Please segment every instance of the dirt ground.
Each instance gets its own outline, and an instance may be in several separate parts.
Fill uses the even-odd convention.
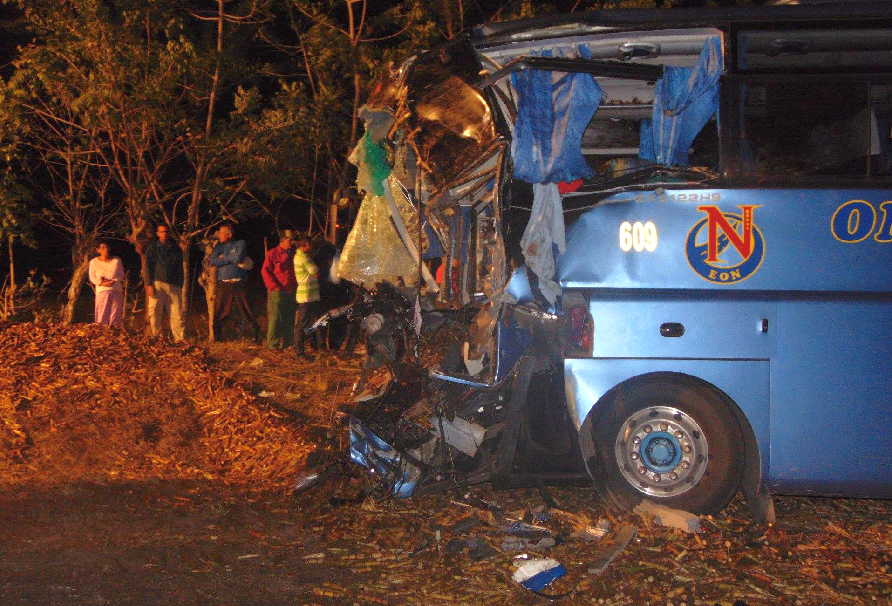
[[[516,553],[504,548],[503,519],[473,504],[483,501],[498,506],[508,517],[521,517],[553,500],[547,525],[555,530],[557,546],[522,553],[556,558],[568,572],[545,591],[564,604],[804,604],[892,604],[892,501],[782,497],[777,499],[778,524],[768,528],[751,525],[744,503],[737,499],[721,514],[703,519],[700,534],[683,534],[632,514],[614,515],[585,486],[495,491],[488,485],[406,500],[362,495],[367,485],[362,473],[344,474],[297,495],[285,490],[265,491],[208,480],[170,480],[75,482],[52,486],[18,485],[0,494],[0,605],[86,605],[169,604],[173,605],[384,604],[543,604],[549,601],[520,588],[511,578]],[[289,353],[270,352],[248,344],[223,344],[209,350],[214,369],[270,406],[282,409],[308,440],[336,450],[344,446],[337,407],[345,403],[359,362],[324,354],[312,363],[297,363]],[[636,526],[637,536],[600,576],[588,571],[612,538],[587,542],[575,539],[565,520],[603,518],[615,529],[626,523]]]

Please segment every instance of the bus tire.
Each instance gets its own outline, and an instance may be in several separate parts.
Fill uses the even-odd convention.
[[[712,513],[724,508],[737,491],[743,471],[744,448],[742,432],[726,398],[715,389],[691,379],[663,375],[640,380],[618,390],[592,430],[600,468],[596,482],[597,489],[620,509],[629,510],[643,499],[696,513]]]

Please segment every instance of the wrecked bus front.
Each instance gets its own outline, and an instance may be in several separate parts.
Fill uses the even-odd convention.
[[[581,459],[599,491],[623,508],[647,498],[701,512],[715,511],[742,489],[760,516],[770,516],[769,492],[892,496],[892,441],[881,428],[890,424],[892,305],[892,7],[859,4],[840,7],[591,12],[481,27],[466,40],[409,61],[397,78],[404,92],[379,143],[393,162],[381,195],[395,220],[418,216],[405,239],[406,267],[426,268],[417,259],[439,255],[446,270],[437,284],[419,278],[441,303],[478,307],[462,353],[431,377],[433,419],[459,417],[482,428],[480,448],[461,462],[476,481],[525,472],[571,476],[574,465],[547,467],[556,452]],[[429,418],[432,440],[441,435],[440,466],[454,446]],[[437,104],[447,89],[464,101]],[[444,110],[461,107],[462,120]],[[552,408],[561,399],[565,418]]]

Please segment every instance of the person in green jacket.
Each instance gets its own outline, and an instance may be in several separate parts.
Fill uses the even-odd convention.
[[[296,241],[297,246],[294,255],[294,273],[297,284],[296,295],[297,308],[295,318],[295,348],[298,356],[305,359],[310,359],[304,348],[304,342],[306,338],[305,329],[312,325],[318,316],[320,298],[318,276],[318,267],[310,257],[309,252],[311,248],[310,241],[307,237],[303,236]],[[318,332],[315,336],[317,349],[319,345],[319,337]]]

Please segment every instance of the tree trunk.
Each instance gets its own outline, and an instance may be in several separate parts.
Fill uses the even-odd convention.
[[[201,279],[205,292],[205,298],[207,307],[208,323],[208,342],[211,343],[215,342],[216,338],[214,327],[215,321],[215,316],[214,309],[216,294],[217,268],[209,263],[214,246],[214,241],[207,241],[205,248],[205,260]]]
[[[191,243],[187,243],[182,249],[182,262],[183,284],[181,290],[181,307],[184,323],[190,310],[192,284],[191,281]]]
[[[88,254],[76,255],[76,263],[67,293],[67,300],[63,310],[62,322],[67,325],[73,324],[76,305],[78,300],[88,271],[89,261]]]
[[[7,240],[7,247],[9,262],[9,281],[7,295],[8,293],[9,304],[8,308],[11,314],[15,312],[15,296],[17,288],[15,269],[14,248],[13,244],[14,240],[12,235],[8,235]]]

